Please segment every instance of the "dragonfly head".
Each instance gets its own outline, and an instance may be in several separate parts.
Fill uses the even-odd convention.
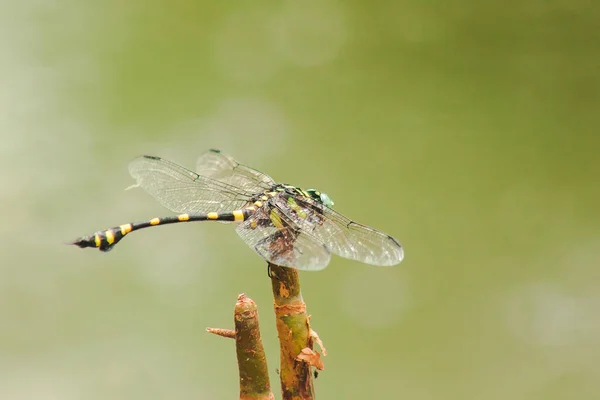
[[[324,205],[330,208],[332,208],[334,204],[334,203],[330,197],[326,194],[319,191],[315,189],[307,189],[305,192],[313,199],[320,202]]]

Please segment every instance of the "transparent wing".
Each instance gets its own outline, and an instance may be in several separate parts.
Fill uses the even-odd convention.
[[[265,205],[250,218],[237,227],[236,232],[254,251],[267,261],[280,266],[291,267],[301,270],[308,270],[315,271],[323,269],[329,264],[331,255],[327,247],[310,235],[294,229],[283,215],[278,214],[276,209],[268,210],[268,206]],[[278,219],[278,228],[273,223],[272,218]],[[275,217],[271,217],[271,212],[276,213]]]
[[[391,266],[400,263],[404,256],[402,247],[396,239],[380,231],[355,222],[330,208],[309,198],[288,195],[273,199],[277,209],[301,229],[325,244],[329,251],[342,257],[377,266]]]
[[[172,162],[153,156],[143,156],[133,160],[129,165],[129,171],[131,175],[137,182],[137,186],[141,187],[158,201],[162,205],[173,212],[182,213],[196,213],[201,212],[206,213],[214,211],[239,209],[249,202],[253,194],[229,184],[197,174]]]
[[[236,161],[231,157],[220,152],[219,150],[211,149],[199,157],[196,166],[196,170],[200,175],[209,177],[243,189],[248,192],[258,193],[270,189],[275,183],[271,177],[256,170],[241,164]]]

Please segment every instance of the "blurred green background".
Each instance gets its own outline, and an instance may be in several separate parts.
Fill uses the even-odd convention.
[[[175,1],[0,2],[0,211],[0,399],[233,399],[239,394],[233,343],[204,333],[207,326],[231,327],[235,297],[244,291],[258,303],[274,391],[279,399],[277,341],[266,265],[224,224],[194,224],[166,227],[135,233],[109,254],[62,245],[78,236],[119,224],[169,213],[141,190],[123,191],[133,182],[126,171],[129,160],[141,154],[155,154],[193,168],[197,155],[214,146],[279,180],[328,192],[342,213],[397,237],[406,248],[406,260],[396,268],[376,268],[335,257],[324,272],[300,274],[312,322],[330,351],[315,389],[323,399],[600,399],[600,210],[599,206],[600,5],[586,1],[355,1],[211,2]]]

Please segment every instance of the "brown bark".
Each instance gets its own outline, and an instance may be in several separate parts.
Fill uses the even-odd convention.
[[[258,319],[258,313],[256,303],[242,293],[238,298],[235,308],[234,316],[235,324],[236,351],[238,360],[240,384],[240,400],[274,400],[274,396],[270,389],[270,385],[266,358],[261,338]]]
[[[234,311],[234,315],[235,331],[227,329],[215,328],[208,328],[207,331],[217,335],[229,338],[234,338],[236,342],[236,351],[238,362],[240,389],[240,400],[275,400],[274,396],[270,389],[270,384],[265,353],[261,338],[258,319],[258,313],[256,303],[242,293],[238,298]]]
[[[309,317],[306,311],[306,307],[301,294],[298,273],[296,269],[277,266],[273,264],[269,264],[270,273],[274,298],[274,305],[276,317],[276,323],[280,345],[280,376],[282,391],[282,399],[287,400],[303,400],[314,399],[314,390],[310,363],[305,362],[302,357],[298,358],[306,348],[312,350],[313,340],[309,323]]]

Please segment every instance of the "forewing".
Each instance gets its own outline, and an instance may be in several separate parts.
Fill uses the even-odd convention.
[[[269,210],[266,204],[252,216],[237,227],[236,232],[249,246],[265,260],[276,265],[295,268],[299,270],[307,270],[316,271],[325,268],[329,263],[331,255],[326,246],[308,234],[294,229],[284,216],[278,214],[281,224],[279,228],[274,225],[271,219]],[[271,211],[277,213],[276,208]]]
[[[372,228],[355,222],[326,206],[306,197],[295,196],[291,206],[288,199],[292,196],[287,195],[274,200],[278,209],[304,231],[325,244],[330,252],[346,258],[377,266],[390,266],[398,264],[403,258],[403,248],[397,240],[382,232]]]
[[[132,177],[137,180],[137,185],[154,197],[160,204],[174,212],[181,213],[206,213],[214,211],[239,209],[250,201],[252,194],[245,192],[244,190],[223,182],[203,176],[162,158],[151,156],[143,156],[133,160],[129,165],[129,171]]]
[[[236,161],[231,157],[220,152],[219,150],[211,149],[199,157],[197,163],[196,170],[198,174],[212,178],[243,189],[248,192],[259,193],[271,188],[275,183],[271,177],[256,170],[241,164]]]

